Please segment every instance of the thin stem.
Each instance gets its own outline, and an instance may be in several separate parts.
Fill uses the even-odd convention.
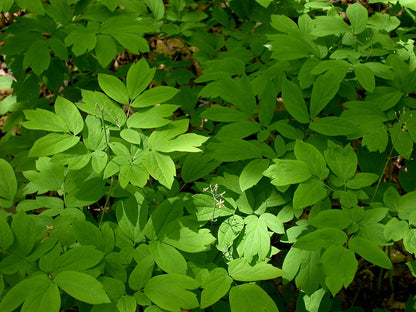
[[[100,216],[99,227],[100,227],[103,221],[104,215],[106,211],[107,207],[109,203],[109,202],[113,187],[113,183],[114,179],[112,175],[110,181],[110,185],[108,193],[106,197],[106,200]]]

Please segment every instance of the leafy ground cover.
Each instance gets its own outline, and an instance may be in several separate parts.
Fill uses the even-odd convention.
[[[0,178],[0,311],[156,312],[165,311],[415,311],[416,230],[416,57],[414,48],[416,3],[412,1],[312,1],[234,0],[230,1],[134,0],[1,0],[1,27]]]

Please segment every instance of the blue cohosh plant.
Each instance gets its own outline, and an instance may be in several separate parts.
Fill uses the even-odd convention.
[[[242,311],[287,311],[285,299],[272,291],[264,281],[281,277],[284,283],[293,281],[301,293],[304,309],[317,312],[320,305],[342,311],[334,297],[353,282],[360,258],[389,271],[393,266],[388,253],[397,241],[413,259],[416,249],[416,167],[414,145],[416,141],[416,56],[413,49],[414,5],[407,1],[369,1],[382,4],[387,13],[371,12],[358,3],[345,6],[323,2],[257,0],[209,1],[161,0],[43,1],[4,1],[0,5],[7,26],[2,30],[3,56],[13,78],[0,77],[2,86],[13,87],[13,94],[0,101],[0,113],[6,115],[0,146],[0,311],[57,311],[78,307],[79,311]],[[154,57],[148,42],[154,41],[170,50],[175,38],[192,57],[161,55]],[[284,261],[280,269],[269,262],[279,251]],[[397,177],[390,168],[399,160],[403,164]],[[39,97],[39,84],[48,89],[52,95]],[[416,263],[408,260],[407,264],[414,275]],[[271,241],[278,241],[287,248],[281,251]],[[392,14],[399,7],[402,13],[398,18]]]

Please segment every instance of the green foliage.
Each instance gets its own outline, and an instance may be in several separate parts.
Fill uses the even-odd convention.
[[[384,12],[370,12],[358,2],[348,6],[321,1],[232,0],[225,5],[218,1],[162,0],[43,1],[9,0],[0,2],[6,25],[1,34],[3,55],[11,77],[1,76],[0,88],[13,88],[13,93],[0,101],[0,112],[5,118],[0,144],[0,311],[59,311],[77,306],[80,311],[176,311],[187,309],[211,311],[276,311],[285,304],[282,298],[273,295],[265,281],[279,278],[297,285],[305,310],[316,311],[354,281],[360,258],[389,271],[394,266],[386,250],[400,240],[408,254],[416,254],[415,174],[416,112],[416,59],[413,37],[416,6],[410,1],[369,1],[386,5]],[[281,270],[269,263],[274,255],[281,252],[283,261]],[[396,179],[388,168],[400,161],[405,162]],[[277,240],[287,244],[283,252],[275,248]],[[406,263],[414,274],[415,263]]]

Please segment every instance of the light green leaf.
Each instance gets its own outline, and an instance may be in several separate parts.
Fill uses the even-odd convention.
[[[328,147],[324,154],[328,165],[333,173],[337,176],[343,179],[345,182],[350,179],[355,175],[357,168],[357,161],[358,163],[357,155],[352,147],[348,145],[343,148],[336,144],[331,141],[328,141]]]
[[[145,58],[141,58],[138,62],[133,64],[130,68],[127,74],[126,83],[128,95],[130,99],[135,99],[139,94],[145,90],[152,80],[156,70],[156,68],[150,69],[147,62]]]
[[[162,105],[144,109],[137,110],[137,112],[132,115],[127,121],[127,126],[130,128],[137,128],[141,129],[158,128],[164,126],[170,123],[172,121],[165,117],[171,117],[174,111],[180,107],[178,105],[164,104]]]
[[[266,223],[268,228],[272,231],[276,233],[283,234],[285,231],[283,224],[283,223],[276,215],[269,213],[265,212],[267,213],[262,213],[259,218],[262,220],[264,220]]]
[[[7,200],[8,201],[10,201],[10,207],[13,203],[13,201],[17,191],[17,182],[14,170],[10,164],[5,160],[0,158],[0,197]]]
[[[244,221],[246,223],[245,232],[244,249],[243,247],[244,256],[250,263],[256,254],[260,260],[264,260],[269,253],[271,247],[270,244],[270,236],[269,236],[266,222],[254,215],[249,215],[251,216],[246,217]]]
[[[354,72],[358,81],[364,89],[370,92],[373,92],[375,87],[375,77],[373,71],[368,67],[364,64],[357,64],[353,66],[354,70]]]
[[[247,284],[249,283],[231,287],[229,296],[231,312],[252,312],[256,311],[273,312],[278,312],[278,308],[274,302],[264,290],[259,286],[255,284]]]
[[[84,122],[80,113],[76,106],[73,103],[62,97],[57,97],[55,104],[55,110],[56,114],[64,120],[69,130],[75,135],[79,134],[82,130],[84,126]]]
[[[378,180],[379,176],[375,174],[369,173],[356,173],[354,177],[348,181],[347,180],[346,186],[351,189],[360,189],[365,187],[370,186]]]
[[[143,38],[140,34],[132,33],[125,33],[121,32],[119,33],[113,33],[112,36],[124,47],[135,54],[144,53],[150,52],[150,50],[147,40]],[[144,85],[143,89],[147,87],[147,86],[151,81],[151,80],[148,76],[145,83],[144,81],[145,87]],[[152,79],[154,74],[155,69],[152,69],[153,73],[151,75]],[[137,96],[140,92],[136,94]],[[136,89],[139,90],[141,89]],[[129,95],[130,97],[130,92]]]
[[[162,139],[152,139],[153,134],[158,132],[154,131],[149,138],[148,143],[150,148],[157,151],[167,153],[176,151],[187,152],[202,152],[198,147],[202,145],[206,141],[210,138],[206,137],[193,133],[187,133],[179,136],[173,139],[166,141]]]
[[[338,16],[319,16],[314,19],[312,24],[316,25],[311,34],[315,36],[322,37],[332,35],[336,35],[350,31],[350,27],[344,21],[342,17],[337,15]]]
[[[224,206],[219,209],[217,201],[214,208],[214,201],[212,195],[202,194],[196,194],[192,196],[192,204],[187,208],[189,212],[195,215],[198,221],[208,221],[220,217],[232,215],[236,211],[233,209]]]
[[[226,269],[218,267],[220,268],[216,268],[209,272],[209,276],[204,280],[201,286],[203,289],[201,293],[201,304],[200,306],[202,310],[212,305],[224,296],[226,295],[233,281],[228,275]]]
[[[368,18],[368,14],[367,9],[360,4],[359,3],[355,3],[347,7],[346,13],[351,24],[352,28],[354,34],[358,34],[362,32],[366,29]]]
[[[256,0],[257,4],[258,3],[265,8],[267,8],[270,4],[272,1],[273,0]]]
[[[263,172],[268,168],[269,164],[269,160],[265,159],[256,159],[251,161],[245,166],[240,175],[239,180],[240,187],[243,192],[257,184],[263,176]]]
[[[22,122],[22,124],[25,128],[33,130],[42,130],[54,132],[67,132],[68,130],[64,121],[61,117],[47,110],[38,108],[35,110],[25,110],[24,112],[25,116],[28,121]]]
[[[172,185],[174,178],[176,175],[176,170],[175,165],[173,161],[169,156],[159,153],[155,151],[151,151],[146,153],[143,161],[144,166],[151,176],[157,180],[163,185],[170,189]]]
[[[294,194],[293,201],[293,207],[296,209],[301,209],[315,204],[326,197],[328,195],[328,191],[325,184],[322,181],[314,179],[309,179],[309,180],[299,184]]]
[[[170,311],[181,311],[181,309],[193,309],[199,307],[199,303],[196,294],[190,291],[199,287],[199,285],[195,280],[188,276],[179,274],[162,274],[164,275],[153,276],[146,284],[144,291],[145,295],[153,302],[163,309]]]
[[[120,128],[125,124],[126,120],[126,115],[121,107],[112,101],[111,99],[101,92],[85,90],[81,90],[84,103],[77,102],[78,108],[87,113],[96,116],[100,121],[103,117],[105,121],[108,121]],[[100,131],[102,128],[101,124]]]
[[[51,133],[37,140],[29,152],[29,157],[40,157],[44,156],[53,155],[65,151],[74,146],[80,141],[80,137],[74,136],[67,134]]]
[[[322,248],[327,248],[334,245],[343,245],[347,240],[347,235],[341,230],[334,228],[322,228],[307,234],[298,238],[294,246],[295,247],[301,249],[313,251],[314,250],[318,250]]]
[[[208,250],[210,245],[215,242],[215,238],[211,235],[209,230],[204,228],[199,228],[200,223],[188,217],[181,217],[163,226],[159,234],[160,239],[164,242],[173,246],[180,250],[187,252],[194,253],[200,252]]]
[[[294,82],[284,79],[282,82],[282,96],[285,107],[289,114],[299,122],[305,124],[309,123],[309,115],[305,101],[301,89]]]
[[[325,282],[331,293],[334,296],[341,290],[342,286],[347,287],[351,284],[353,280],[358,267],[358,261],[356,260],[354,252],[341,246],[331,246],[322,254],[321,261],[323,265],[323,270],[325,274]]]
[[[73,248],[67,251],[59,257],[59,265],[55,270],[56,272],[65,271],[80,271],[88,269],[93,267],[99,263],[104,257],[104,253],[98,250],[92,246],[78,246],[80,247]],[[92,232],[84,231],[81,234],[94,236]],[[79,227],[74,227],[74,231],[79,230]],[[83,222],[77,222],[80,223],[86,223],[85,221]],[[94,226],[95,230],[97,228]],[[93,226],[92,224],[89,225]]]
[[[141,248],[141,247],[146,245],[142,244],[135,250],[141,249],[145,249],[144,251],[145,256],[142,256],[140,260],[138,261],[136,266],[130,274],[128,281],[129,286],[134,290],[141,290],[145,286],[147,282],[152,276],[154,265],[154,261],[152,255],[150,254],[150,250],[147,245]]]
[[[390,270],[392,269],[392,263],[388,257],[377,244],[373,242],[366,239],[355,236],[349,240],[348,246],[363,258],[368,261],[383,268]]]
[[[91,153],[91,164],[92,168],[95,172],[99,173],[104,169],[107,164],[108,158],[108,154],[103,151],[98,150]]]
[[[235,280],[240,281],[252,281],[269,280],[274,279],[283,275],[283,271],[277,268],[272,265],[265,262],[259,262],[254,265],[249,264],[244,258],[240,258],[232,261],[229,265],[228,271],[230,276]]]
[[[149,247],[150,245],[150,250],[155,261],[159,268],[167,273],[185,274],[187,269],[187,264],[185,259],[179,251],[173,247],[162,242],[158,241],[151,241]]]
[[[218,230],[218,250],[222,250],[226,249],[231,246],[233,242],[240,234],[244,227],[244,221],[241,217],[237,215],[233,215],[223,221],[220,226]]]
[[[312,174],[306,163],[300,160],[287,160],[279,159],[274,161],[277,163],[272,165],[264,172],[264,175],[272,179],[272,184],[277,186],[281,186],[300,183],[305,181],[309,179],[312,175]]]
[[[282,267],[282,269],[284,273],[282,277],[286,280],[289,281],[293,280],[298,272],[300,267],[302,263],[306,259],[307,255],[309,252],[305,250],[296,248],[295,247],[291,247],[285,257]]]
[[[54,281],[62,290],[66,292],[71,296],[78,300],[91,304],[97,304],[110,303],[110,300],[104,290],[103,285],[90,275],[84,273],[73,271],[64,271],[59,273],[54,277]]]
[[[116,77],[115,76],[99,73],[98,76],[98,82],[101,89],[110,97],[114,100],[120,103],[125,105],[129,105],[129,98],[127,94],[127,90],[126,87],[122,81]]]
[[[311,144],[304,142],[300,140],[297,140],[294,148],[294,152],[297,159],[302,161],[306,163],[310,170],[312,174],[316,176],[320,179],[323,180],[327,178],[329,174],[329,171],[326,165],[325,159],[321,153],[316,147]]]
[[[289,60],[293,60],[308,57],[312,54],[310,46],[301,38],[295,36],[282,34],[274,34],[272,35],[267,35],[267,38],[271,41],[272,49],[272,57],[278,60],[283,60],[281,61]]]
[[[399,214],[399,217],[402,219],[408,220],[411,213],[414,212],[416,200],[416,191],[412,191],[400,197],[398,204],[397,210]]]
[[[166,86],[160,86],[147,90],[138,96],[130,106],[135,107],[141,108],[163,103],[173,98],[180,90],[172,87]]]

